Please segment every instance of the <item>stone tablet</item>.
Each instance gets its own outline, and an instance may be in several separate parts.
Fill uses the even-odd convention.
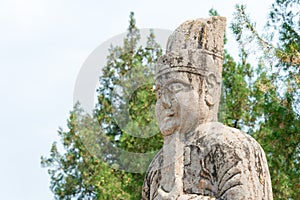
[[[159,59],[156,66],[156,88],[157,92],[156,115],[159,126],[164,138],[164,145],[151,163],[146,174],[142,194],[142,200],[194,200],[199,199],[262,200],[272,200],[272,190],[269,172],[264,152],[259,144],[250,136],[240,131],[217,122],[217,118],[221,89],[224,35],[227,20],[223,17],[212,17],[208,19],[199,19],[186,21],[175,30],[168,40],[166,54]]]

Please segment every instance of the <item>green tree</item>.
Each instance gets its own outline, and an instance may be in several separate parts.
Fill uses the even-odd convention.
[[[160,47],[155,41],[154,33],[150,32],[147,42],[146,47],[138,46],[141,37],[134,18],[134,14],[131,12],[128,31],[122,46],[110,47],[106,65],[103,70],[103,75],[100,79],[100,86],[98,90],[98,101],[93,116],[86,115],[78,104],[71,113],[68,122],[68,131],[58,130],[64,150],[59,151],[59,145],[55,142],[52,146],[49,157],[42,157],[42,166],[46,167],[51,178],[51,189],[57,199],[140,199],[144,174],[125,172],[124,168],[144,168],[148,166],[150,159],[143,160],[141,156],[139,162],[145,166],[129,166],[134,164],[133,159],[114,150],[118,148],[128,152],[137,152],[141,153],[150,152],[154,153],[161,148],[162,140],[151,108],[155,102],[154,81],[154,64],[162,51]]]
[[[255,123],[254,123],[256,118],[251,113],[253,108],[252,103],[253,88],[251,86],[253,74],[253,70],[251,66],[247,61],[247,54],[241,48],[239,58],[242,59],[238,62],[234,61],[233,57],[229,54],[227,50],[224,50],[223,77],[223,89],[224,103],[225,110],[223,119],[223,123],[229,126],[240,129],[250,134],[251,134]]]
[[[273,189],[275,199],[300,199],[300,134],[299,99],[300,87],[299,49],[300,40],[299,33],[300,29],[299,16],[299,9],[300,3],[296,0],[277,0],[272,5],[269,20],[267,24],[267,28],[264,34],[259,33],[245,10],[245,6],[239,5],[236,7],[235,18],[232,24],[232,29],[241,47],[247,48],[247,52],[258,57],[259,61],[257,67],[255,67],[255,80],[253,83],[253,93],[252,97],[253,107],[251,115],[255,116],[256,122],[256,128],[253,135],[262,145],[266,153],[270,169]]]
[[[108,58],[107,64],[103,71],[103,75],[100,79],[100,87],[98,90],[98,103],[95,111],[99,124],[101,124],[105,134],[109,136],[112,142],[118,147],[127,152],[136,152],[140,153],[153,152],[153,157],[158,149],[162,146],[162,138],[155,120],[153,107],[156,99],[154,85],[154,64],[162,52],[161,48],[155,41],[154,33],[150,31],[146,47],[138,46],[140,38],[140,33],[136,26],[133,13],[131,12],[127,37],[125,38],[123,47],[114,47],[110,49],[110,54]],[[132,199],[139,199],[141,194],[141,189],[145,173],[137,168],[146,169],[152,159],[143,160],[141,156],[139,163],[145,166],[132,166],[138,162],[126,154],[122,155],[112,156],[109,161],[117,168],[124,169],[123,167],[136,169],[136,173],[132,174],[131,185],[131,191]]]
[[[254,126],[255,116],[251,116],[252,105],[253,87],[251,87],[253,83],[252,78],[254,74],[253,68],[247,61],[248,55],[243,47],[240,47],[239,61],[235,61],[233,57],[229,53],[227,49],[224,49],[223,56],[222,86],[222,93],[219,111],[219,121],[227,125],[235,128],[242,129],[250,134]],[[219,13],[215,9],[210,9],[209,12],[210,16],[219,16]],[[224,42],[226,46],[227,41],[226,34]]]
[[[48,158],[42,157],[42,166],[47,167],[49,175],[51,176],[51,184],[50,188],[54,194],[55,198],[64,200],[73,199],[102,199],[109,200],[112,196],[117,199],[130,199],[131,195],[130,186],[130,182],[132,178],[131,174],[126,173],[123,171],[113,169],[106,163],[96,157],[91,149],[87,149],[86,144],[89,142],[95,142],[98,132],[96,127],[92,124],[93,120],[89,116],[85,115],[81,109],[77,105],[70,114],[70,117],[68,121],[68,131],[59,130],[58,133],[61,138],[61,141],[65,151],[59,151],[60,147],[56,142],[54,142],[50,151],[50,155]],[[96,151],[100,149],[93,149]],[[86,134],[89,137],[85,137]]]

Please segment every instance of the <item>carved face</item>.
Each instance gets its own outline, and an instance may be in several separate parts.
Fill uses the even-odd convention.
[[[165,74],[159,77],[156,81],[157,98],[156,109],[156,117],[161,131],[164,136],[169,135],[177,131],[181,133],[186,133],[195,129],[203,119],[207,118],[207,106],[204,101],[204,92],[202,92],[201,83],[199,76],[193,75],[183,72],[170,72],[172,73]]]

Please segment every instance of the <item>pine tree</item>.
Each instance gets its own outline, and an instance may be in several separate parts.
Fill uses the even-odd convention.
[[[94,142],[98,133],[95,126],[91,122],[95,121],[85,114],[77,105],[70,114],[70,117],[68,121],[68,131],[59,130],[58,132],[64,149],[63,151],[59,150],[60,145],[54,142],[50,151],[50,156],[47,158],[42,156],[42,166],[48,168],[48,172],[51,177],[51,184],[50,188],[54,195],[55,199],[67,200],[70,199],[103,199],[108,200],[113,198],[126,200],[131,198],[131,191],[128,189],[130,184],[129,183],[132,178],[131,174],[128,174],[123,171],[119,171],[112,168],[106,163],[96,157],[86,145],[89,142]]]
[[[62,139],[63,151],[59,151],[57,143],[53,144],[48,158],[42,156],[42,165],[47,168],[51,179],[51,189],[57,199],[140,199],[143,180],[144,176],[143,171],[149,164],[152,158],[162,145],[162,139],[154,117],[151,111],[156,99],[154,89],[154,64],[162,51],[160,47],[155,41],[154,33],[150,32],[147,42],[146,47],[138,46],[141,37],[134,18],[135,14],[131,13],[126,37],[122,46],[111,46],[107,59],[107,63],[103,70],[103,75],[100,79],[100,86],[98,90],[98,102],[93,116],[88,115],[77,105],[71,113],[68,123],[68,131],[59,130],[59,135]],[[141,154],[137,161],[128,156],[128,152],[136,152]],[[143,156],[146,152],[148,156]]]
[[[274,199],[300,199],[300,137],[299,133],[300,129],[300,103],[299,98],[300,90],[299,46],[300,42],[299,32],[300,28],[299,19],[299,9],[293,9],[300,6],[300,2],[296,0],[277,0],[272,6],[265,34],[259,34],[249,15],[246,15],[245,6],[237,6],[236,9],[234,22],[232,24],[232,29],[241,47],[246,47],[249,54],[255,54],[259,59],[258,65],[255,69],[255,80],[253,86],[253,95],[252,97],[253,107],[251,115],[255,116],[256,122],[256,129],[253,135],[262,145],[266,153],[270,170],[274,195]]]

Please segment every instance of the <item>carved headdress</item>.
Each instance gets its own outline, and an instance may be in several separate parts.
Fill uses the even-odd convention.
[[[218,81],[221,81],[222,75],[222,54],[224,43],[224,33],[226,26],[226,17],[212,17],[207,19],[199,19],[186,21],[178,27],[168,39],[166,54],[159,59],[156,65],[156,79],[163,74],[174,71],[181,72],[187,72],[203,76],[206,76],[210,73],[214,73]]]

